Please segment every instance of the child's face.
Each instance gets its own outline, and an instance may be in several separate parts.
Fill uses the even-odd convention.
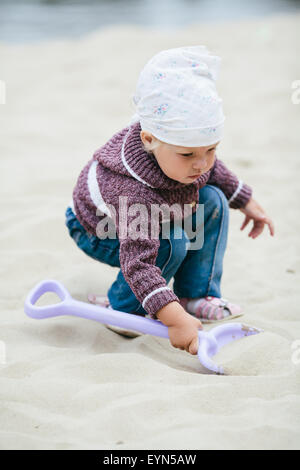
[[[189,184],[196,180],[200,175],[208,171],[213,167],[215,159],[215,152],[219,142],[218,142],[209,146],[201,147],[182,147],[163,143],[152,151],[161,169],[168,177],[185,184]]]

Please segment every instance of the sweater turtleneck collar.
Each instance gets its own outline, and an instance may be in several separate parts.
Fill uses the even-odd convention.
[[[144,184],[152,188],[158,189],[172,190],[193,185],[197,187],[205,184],[209,177],[210,171],[203,174],[195,181],[189,184],[185,184],[169,178],[161,169],[154,155],[145,151],[140,136],[141,129],[140,122],[136,122],[129,127],[128,131],[123,139],[120,158],[121,157],[123,166],[126,170],[127,174],[138,180]]]

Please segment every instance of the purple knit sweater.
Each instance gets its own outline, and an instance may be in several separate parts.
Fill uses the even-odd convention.
[[[170,206],[177,203],[182,207],[181,220],[183,217],[185,204],[191,204],[190,214],[196,211],[199,200],[198,190],[206,184],[215,185],[223,191],[231,208],[240,208],[245,206],[252,194],[252,190],[248,185],[244,184],[231,172],[227,169],[223,162],[216,157],[214,165],[211,170],[202,175],[195,181],[189,184],[180,183],[166,176],[159,166],[153,154],[148,153],[144,150],[140,135],[141,128],[139,121],[115,134],[109,141],[95,152],[92,159],[88,162],[81,172],[73,192],[73,208],[77,218],[89,233],[97,236],[97,224],[102,220],[108,220],[112,221],[120,241],[120,264],[124,277],[139,301],[152,318],[156,318],[156,312],[168,303],[179,300],[162,276],[160,268],[155,265],[160,244],[159,233],[154,238],[151,232],[151,205],[157,205],[166,204]],[[147,208],[149,224],[148,238],[135,240],[130,237],[123,236],[119,231],[121,223],[119,216],[121,211],[119,203],[119,196],[127,197],[127,209],[133,204],[142,204]],[[131,216],[129,211],[127,218],[127,227],[137,216]],[[170,211],[170,220],[177,219],[177,215]],[[160,217],[159,229],[165,220]]]

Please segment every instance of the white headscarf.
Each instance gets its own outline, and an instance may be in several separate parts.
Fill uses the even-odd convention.
[[[215,84],[221,60],[218,56],[211,56],[205,46],[191,46],[171,49],[162,51],[157,54],[145,65],[140,74],[133,100],[137,112],[130,122],[140,121],[142,129],[149,131],[156,137],[164,142],[175,145],[188,147],[207,146],[218,142],[221,138],[225,119],[222,107],[222,99],[218,96]]]

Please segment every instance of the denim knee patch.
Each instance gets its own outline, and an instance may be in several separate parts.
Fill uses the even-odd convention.
[[[217,207],[223,208],[224,205],[228,205],[228,201],[225,195],[222,190],[215,186],[211,185],[205,185],[204,187],[199,190],[199,202],[202,203],[209,203],[214,204],[216,208]]]

